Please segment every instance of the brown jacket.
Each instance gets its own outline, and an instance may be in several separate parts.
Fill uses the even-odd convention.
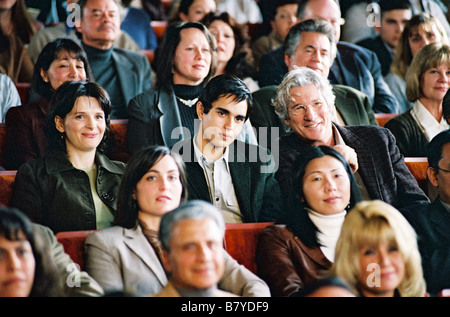
[[[259,239],[257,254],[258,275],[270,286],[272,296],[276,297],[285,296],[290,296],[308,284],[323,276],[326,270],[330,268],[332,263],[328,260],[322,252],[319,247],[307,247],[292,231],[292,230],[284,225],[272,225],[265,228]]]

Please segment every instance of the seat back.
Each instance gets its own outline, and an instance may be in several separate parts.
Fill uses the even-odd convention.
[[[87,237],[89,233],[96,231],[94,230],[86,231],[74,231],[60,232],[56,234],[56,238],[63,246],[65,251],[71,258],[75,263],[79,265],[81,270],[83,270],[85,265],[85,259],[84,244]]]
[[[9,206],[10,206],[11,197],[12,195],[12,191],[14,182],[17,171],[15,170],[11,170],[9,171],[0,171],[0,205]]]
[[[391,119],[392,118],[398,115],[397,113],[375,113],[374,115],[377,122],[379,126],[384,127],[385,123]]]
[[[23,104],[27,103],[29,95],[29,93],[31,85],[30,83],[15,83],[15,85],[18,91],[22,104]]]
[[[224,248],[238,263],[243,265],[248,269],[257,275],[256,256],[256,252],[259,236],[266,226],[273,224],[272,222],[262,222],[260,223],[226,224],[226,228],[224,242]]]
[[[428,167],[428,162],[426,157],[405,157],[405,163],[409,170],[416,180],[420,188],[426,193],[427,193],[428,189],[427,190],[428,185],[427,180],[427,173],[426,171]]]
[[[114,140],[114,147],[111,154],[109,156],[111,159],[121,161],[126,163],[130,156],[127,146],[127,131],[128,119],[110,119],[110,125],[112,132]]]

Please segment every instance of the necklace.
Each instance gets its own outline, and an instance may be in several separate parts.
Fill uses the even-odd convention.
[[[187,100],[177,97],[180,102],[189,107],[191,107],[196,104],[197,100],[198,102],[198,97],[194,99],[188,100]]]

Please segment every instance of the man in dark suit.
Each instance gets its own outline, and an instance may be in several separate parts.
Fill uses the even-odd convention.
[[[427,176],[432,186],[436,188],[438,195],[432,203],[427,204],[418,212],[414,208],[405,213],[405,216],[412,225],[418,235],[418,242],[423,262],[424,274],[427,284],[427,290],[431,295],[435,295],[445,288],[450,288],[450,193],[450,129],[440,133],[433,138],[428,145],[428,152],[427,156],[428,160]]]
[[[276,169],[276,162],[269,151],[259,146],[241,142],[236,140],[244,125],[252,108],[251,93],[244,83],[236,77],[227,75],[220,75],[212,78],[200,95],[197,105],[197,115],[201,122],[198,132],[193,138],[175,144],[172,150],[180,154],[185,162],[188,179],[188,187],[189,199],[199,199],[211,202],[223,212],[224,220],[228,223],[277,221],[282,215],[283,207],[279,185],[273,176]]]
[[[376,53],[382,69],[382,75],[385,76],[390,72],[390,68],[393,58],[395,49],[399,41],[407,20],[411,19],[412,13],[411,5],[409,0],[380,0],[378,3],[380,7],[380,19],[376,21],[374,28],[379,35],[375,37],[367,38],[355,43]]]
[[[328,75],[335,55],[334,38],[334,33],[330,24],[320,19],[310,19],[301,22],[293,26],[290,30],[286,38],[285,45],[285,54],[284,59],[289,70],[299,67],[308,67],[316,71],[326,79]],[[367,96],[359,91],[351,87],[343,85],[333,85],[333,93],[335,97],[334,103],[336,110],[334,114],[334,121],[342,125],[363,125],[368,124],[377,125],[372,106]],[[262,146],[265,146],[263,132],[262,128],[266,127],[268,144],[270,144],[270,140],[277,138],[272,133],[272,127],[279,127],[279,135],[281,136],[287,133],[287,128],[283,121],[276,114],[271,102],[276,96],[276,90],[277,86],[271,85],[262,88],[252,93],[254,104],[254,109],[250,116],[252,124],[256,129],[259,136],[259,141]]]
[[[147,58],[142,54],[131,51],[113,47],[113,43],[118,37],[120,33],[120,20],[119,7],[115,0],[79,0],[79,4],[81,12],[81,19],[77,30],[82,36],[82,45],[87,55],[92,71],[94,79],[98,83],[107,91],[110,96],[112,107],[110,119],[122,119],[127,118],[127,114],[126,110],[129,100],[152,87],[152,70]]]
[[[326,21],[332,25],[335,31],[335,40],[337,44],[337,52],[329,73],[328,78],[332,84],[339,84],[352,87],[360,91],[368,96],[372,104],[374,113],[396,113],[398,110],[397,100],[393,97],[391,92],[384,80],[381,71],[381,66],[375,54],[371,51],[354,44],[343,42],[339,42],[340,32],[340,28],[343,22],[338,4],[333,0],[305,0],[300,1],[297,16],[301,22],[308,19],[318,18]],[[260,65],[260,70],[258,79],[260,87],[279,84],[288,70],[284,62],[284,48],[281,47],[268,53],[261,58]]]
[[[429,202],[428,198],[418,185],[415,179],[405,164],[404,159],[396,145],[394,136],[386,129],[372,125],[350,126],[341,126],[332,122],[332,112],[333,102],[331,86],[322,76],[308,68],[302,67],[289,72],[281,84],[274,104],[278,115],[288,126],[293,132],[280,138],[279,143],[279,166],[276,176],[285,200],[288,204],[292,202],[293,194],[292,165],[297,156],[312,145],[327,145],[336,148],[347,160],[352,167],[362,195],[363,199],[379,199],[399,209],[422,202]],[[304,112],[296,112],[295,108],[301,108]]]

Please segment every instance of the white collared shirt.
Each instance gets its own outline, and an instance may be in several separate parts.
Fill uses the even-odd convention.
[[[226,223],[243,223],[242,217],[235,193],[228,163],[228,156],[229,150],[227,146],[224,153],[219,159],[212,161],[208,160],[199,149],[196,143],[197,136],[196,134],[192,140],[194,147],[194,152],[198,163],[203,169],[209,190],[210,198],[213,204],[222,211],[222,214]]]
[[[421,130],[424,134],[428,141],[431,141],[435,136],[441,132],[450,128],[450,126],[447,122],[443,116],[442,117],[439,123],[418,99],[414,104],[411,113],[412,116],[417,123]]]

